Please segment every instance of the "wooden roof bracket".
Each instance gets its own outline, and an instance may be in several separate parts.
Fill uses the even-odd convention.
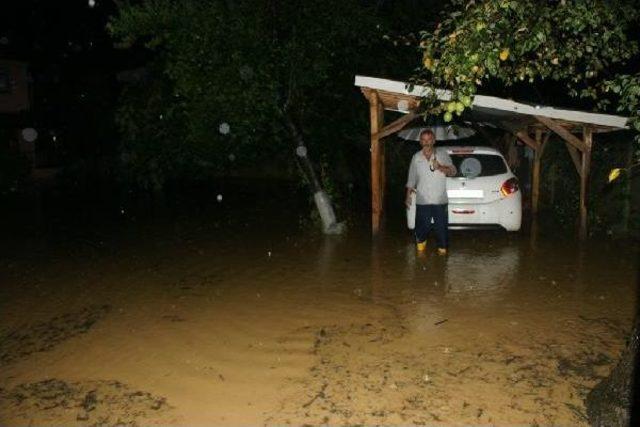
[[[551,132],[545,132],[544,136],[541,142],[539,155],[542,156],[545,148],[548,146],[548,142],[550,138]]]
[[[567,149],[571,157],[573,163],[575,167],[578,174],[579,175],[581,175],[581,162],[580,155],[577,149],[568,143],[565,143]]]
[[[527,130],[523,130],[515,132],[516,137],[519,139],[528,146],[534,150],[536,150],[536,151],[541,148],[537,141],[530,137],[526,131]]]
[[[376,138],[381,139],[386,137],[401,130],[409,123],[419,116],[414,111],[410,111],[409,113],[383,127],[375,136]]]
[[[585,143],[574,135],[568,130],[554,120],[550,118],[541,116],[534,116],[538,121],[560,136],[564,140],[575,148],[584,153],[587,149]]]

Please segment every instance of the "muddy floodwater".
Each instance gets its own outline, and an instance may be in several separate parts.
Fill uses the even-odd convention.
[[[543,231],[534,239],[526,233],[464,231],[453,233],[449,256],[417,256],[408,234],[400,225],[391,225],[379,241],[371,241],[366,225],[352,224],[346,236],[325,237],[308,230],[290,208],[264,198],[248,209],[242,195],[226,197],[178,215],[130,214],[126,207],[109,208],[108,219],[62,207],[31,225],[17,209],[11,218],[22,226],[3,225],[4,239],[0,262],[0,425],[183,425],[378,424],[587,425],[583,400],[591,387],[610,372],[630,332],[635,309],[637,274],[637,249],[622,241],[591,241],[581,246],[571,237]]]

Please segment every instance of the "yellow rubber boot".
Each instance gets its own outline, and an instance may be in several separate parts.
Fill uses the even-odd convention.
[[[426,250],[426,241],[422,242],[418,242],[416,245],[416,248],[418,252],[425,252]]]

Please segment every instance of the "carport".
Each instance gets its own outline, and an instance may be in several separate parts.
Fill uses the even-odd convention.
[[[463,120],[477,124],[480,131],[487,125],[504,130],[506,135],[518,140],[533,150],[531,201],[532,216],[537,215],[540,190],[540,172],[542,153],[551,134],[555,133],[564,141],[580,179],[579,233],[581,238],[587,237],[587,194],[594,134],[626,129],[628,117],[554,108],[545,106],[531,105],[491,96],[476,95],[471,108],[465,111]],[[421,98],[432,93],[433,89],[417,85],[411,86],[405,82],[362,76],[355,76],[355,86],[359,87],[369,103],[370,125],[372,234],[376,235],[380,229],[385,197],[385,139],[401,130],[421,115],[419,110]],[[385,110],[404,114],[403,116],[385,125],[384,114]],[[451,99],[451,92],[435,89],[438,100],[447,101]]]

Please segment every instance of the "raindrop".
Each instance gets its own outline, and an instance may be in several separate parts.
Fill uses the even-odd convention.
[[[231,162],[235,161],[235,156],[232,152],[231,154],[229,154],[228,158]]]
[[[271,257],[272,253],[271,251],[268,251],[268,257]]]
[[[305,146],[301,145],[296,148],[296,153],[299,157],[303,158],[307,156],[307,149]]]
[[[230,127],[228,123],[224,122],[219,125],[219,130],[220,134],[226,135],[227,134],[230,132]]]
[[[38,137],[38,132],[33,128],[24,128],[21,133],[23,138],[26,142],[34,142]]]
[[[221,202],[223,198],[222,194],[218,194],[217,197],[217,201],[220,202]]]
[[[88,0],[88,6],[92,8],[95,7],[96,3],[96,1],[94,0]]]

